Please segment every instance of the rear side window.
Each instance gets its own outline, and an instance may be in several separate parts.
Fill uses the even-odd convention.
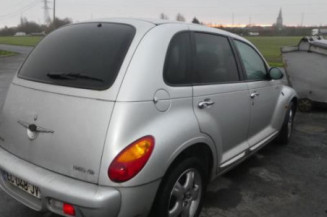
[[[108,89],[114,82],[127,52],[135,34],[135,28],[131,26],[122,24],[102,23],[90,23],[86,24],[80,24],[64,27],[50,34],[40,42],[28,58],[22,67],[18,76],[24,79],[45,83],[80,88],[101,90]]]
[[[199,84],[221,83],[225,83],[239,81],[239,76],[237,67],[234,55],[230,44],[228,38],[222,36],[203,33],[195,33],[195,41],[196,49],[194,65],[195,77],[195,82]]]
[[[191,83],[191,77],[189,74],[190,70],[189,57],[191,51],[190,44],[190,33],[186,32],[181,32],[183,33],[179,33],[173,37],[170,43],[166,57],[164,68],[164,78],[167,83],[175,85],[185,85]]]
[[[263,80],[267,79],[267,71],[266,66],[264,62],[257,52],[250,46],[242,42],[235,40],[235,44],[240,54],[244,67],[246,71],[248,81],[249,80]]]

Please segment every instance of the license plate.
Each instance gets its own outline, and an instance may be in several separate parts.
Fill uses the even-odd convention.
[[[29,194],[35,197],[40,199],[41,197],[40,191],[38,187],[31,184],[24,180],[13,175],[8,173],[4,173],[4,176],[7,182]]]

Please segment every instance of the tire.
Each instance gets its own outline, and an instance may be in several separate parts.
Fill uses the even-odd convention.
[[[312,109],[313,108],[313,104],[311,100],[307,98],[302,98],[304,99],[300,99],[298,105],[299,111],[304,112],[310,112]]]
[[[194,157],[190,157],[178,162],[171,167],[163,179],[159,188],[152,211],[150,216],[155,217],[198,217],[201,211],[205,191],[207,182],[207,172],[206,168],[203,164],[199,159]]]
[[[294,104],[291,102],[289,105],[289,107],[285,116],[285,118],[277,140],[279,144],[283,144],[284,145],[288,144],[291,138],[293,130],[294,120],[295,113]]]

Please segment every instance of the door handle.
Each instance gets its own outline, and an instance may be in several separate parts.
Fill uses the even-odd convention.
[[[254,92],[252,93],[251,93],[250,97],[253,99],[261,94],[258,94],[260,93]]]
[[[212,99],[206,99],[203,101],[199,102],[198,107],[201,109],[207,108],[215,104],[216,103],[210,100]]]

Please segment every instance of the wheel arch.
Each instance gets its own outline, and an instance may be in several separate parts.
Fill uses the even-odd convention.
[[[278,98],[273,116],[271,126],[275,129],[279,131],[281,128],[284,122],[285,117],[289,104],[293,102],[293,103],[295,107],[296,108],[298,104],[297,94],[293,88],[286,86],[282,86],[281,91],[281,93]]]
[[[202,142],[197,142],[177,151],[169,161],[170,162],[165,172],[165,175],[177,164],[183,160],[189,158],[194,157],[198,158],[203,162],[206,169],[207,175],[207,181],[209,181],[216,173],[215,166],[213,166],[217,164],[216,150],[211,147],[208,143]]]
[[[156,211],[158,203],[157,199],[160,195],[160,193],[162,189],[165,184],[165,180],[172,170],[181,162],[186,159],[195,157],[199,158],[201,162],[206,162],[204,163],[207,168],[207,172],[206,183],[203,183],[205,187],[213,174],[215,174],[214,166],[215,164],[215,158],[213,150],[211,149],[209,144],[202,142],[198,142],[186,147],[180,151],[178,153],[175,157],[171,160],[169,165],[165,171],[165,173],[157,190],[155,198],[156,198],[153,202],[150,213],[150,216],[154,216],[153,215]]]
[[[294,113],[296,113],[298,105],[298,98],[297,97],[293,97],[291,101],[293,103],[294,107]]]

